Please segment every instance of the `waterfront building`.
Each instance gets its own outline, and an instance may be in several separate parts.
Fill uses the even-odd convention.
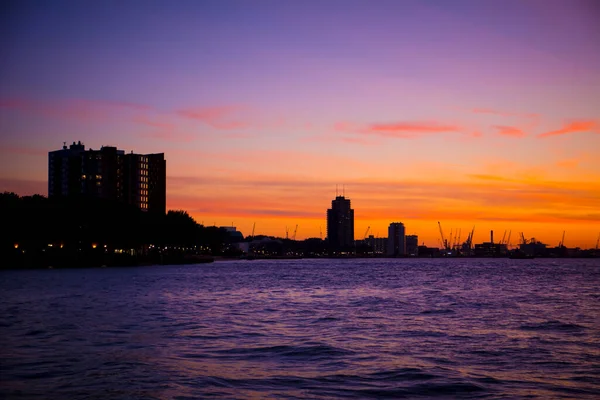
[[[351,207],[351,201],[343,196],[337,196],[332,202],[331,209],[327,209],[327,236],[330,252],[335,254],[344,253],[350,253],[354,251],[354,211]]]
[[[376,237],[373,235],[369,235],[365,240],[366,244],[374,255],[385,255],[387,248],[387,241],[388,241],[387,237]]]
[[[68,147],[65,144],[62,149],[49,152],[48,163],[48,197],[83,197],[100,198],[133,205],[144,211],[166,213],[166,161],[163,153],[142,155],[133,153],[127,154],[123,151],[111,146],[104,146],[99,150],[86,149],[81,142],[74,143]]]
[[[406,247],[406,254],[409,256],[418,256],[418,236],[416,235],[406,235],[405,239]]]
[[[406,251],[405,230],[404,224],[400,222],[394,222],[389,225],[388,232],[388,237],[387,256],[402,256],[406,255]]]

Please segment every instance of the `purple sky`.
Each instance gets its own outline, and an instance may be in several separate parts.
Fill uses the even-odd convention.
[[[368,225],[386,225],[390,219],[411,222],[424,237],[435,235],[437,225],[429,220],[447,219],[471,225],[470,217],[453,214],[457,196],[474,209],[485,210],[498,187],[486,188],[491,194],[475,200],[472,194],[436,193],[438,217],[395,207],[408,199],[406,194],[392,190],[373,198],[378,186],[363,186],[364,182],[381,181],[392,186],[420,180],[432,185],[450,181],[463,188],[479,182],[474,175],[522,179],[502,220],[544,232],[543,223],[574,223],[582,238],[597,230],[600,217],[588,208],[590,198],[598,198],[600,134],[600,2],[594,0],[364,1],[4,1],[0,17],[0,190],[12,190],[25,194],[45,191],[47,152],[59,148],[63,141],[81,140],[94,149],[106,144],[138,152],[165,152],[168,162],[168,207],[189,209],[198,220],[209,219],[220,225],[234,222],[247,232],[259,214],[266,233],[279,234],[303,218],[304,236],[319,236],[319,216],[328,205],[335,183],[346,183],[357,210],[357,231]],[[547,198],[548,185],[562,188],[573,182],[594,188],[572,200],[576,215],[563,216],[565,206]],[[292,205],[288,193],[296,181],[314,184],[307,217],[305,205]],[[532,206],[522,200],[523,192],[540,200],[533,219],[527,220],[515,210]],[[236,205],[230,192],[248,196],[248,205]],[[430,199],[413,193],[414,205],[427,204]],[[275,198],[286,204],[281,209],[270,202]]]

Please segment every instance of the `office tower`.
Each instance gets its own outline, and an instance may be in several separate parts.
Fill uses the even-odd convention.
[[[389,225],[388,232],[388,239],[387,254],[391,256],[402,256],[406,255],[405,228],[402,222],[394,222]]]
[[[115,147],[105,146],[98,150],[86,149],[82,142],[74,143],[67,148],[65,144],[61,150],[49,152],[48,189],[48,197],[84,197],[99,198],[134,205],[144,211],[166,213],[166,163],[163,153],[142,155],[136,154],[125,154],[124,150],[119,150]]]
[[[327,237],[329,245],[329,249],[331,253],[349,253],[354,251],[354,211],[351,207],[351,202],[343,196],[337,196],[332,202],[331,209],[327,209]]]

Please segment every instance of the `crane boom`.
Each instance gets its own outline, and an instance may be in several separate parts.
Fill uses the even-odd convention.
[[[298,227],[298,225],[296,225],[293,236],[292,240],[296,241],[294,240],[296,240],[296,236]]]
[[[566,231],[563,231],[563,233],[561,241],[559,245],[559,247],[564,247],[564,240]]]
[[[366,239],[370,229],[370,226],[368,226],[366,230],[364,235],[363,240]]]
[[[441,225],[441,224],[438,220],[438,224],[441,238],[442,247],[444,247],[444,249],[447,249],[447,243],[444,237],[443,231]]]

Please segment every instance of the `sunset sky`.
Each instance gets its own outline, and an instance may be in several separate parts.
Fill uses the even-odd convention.
[[[600,229],[600,2],[594,0],[514,0],[268,1],[14,1],[1,2],[0,20],[0,191],[47,194],[47,153],[78,140],[94,150],[106,144],[137,153],[164,152],[167,160],[167,209],[186,209],[200,224],[234,225],[248,236],[256,223],[256,233],[281,236],[298,225],[297,238],[326,236],[326,211],[340,186],[355,208],[355,237],[361,240],[368,226],[373,235],[386,236],[389,222],[403,221],[409,234],[418,234],[420,243],[439,246],[438,220],[447,234],[461,228],[463,241],[475,225],[475,242],[487,241],[492,228],[498,240],[505,230],[512,230],[512,243],[516,245],[520,232],[556,247],[565,231],[566,246],[595,247]]]

